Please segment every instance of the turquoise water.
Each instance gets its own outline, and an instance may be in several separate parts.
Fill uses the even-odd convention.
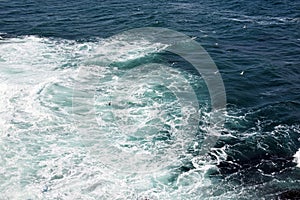
[[[300,174],[299,161],[300,136],[299,59],[300,52],[299,21],[299,3],[286,1],[266,2],[255,1],[205,2],[188,1],[165,2],[102,1],[60,2],[56,1],[38,2],[28,1],[16,2],[0,1],[0,180],[0,199],[281,199],[299,197]],[[200,153],[203,140],[209,133],[209,125],[212,120],[210,95],[204,79],[188,62],[177,55],[165,51],[166,44],[154,43],[146,39],[140,40],[115,35],[134,28],[149,26],[167,28],[186,34],[205,48],[215,62],[224,81],[227,99],[227,108],[225,125],[217,131],[222,135],[204,159]],[[174,87],[187,92],[188,96],[183,103],[174,91]]]

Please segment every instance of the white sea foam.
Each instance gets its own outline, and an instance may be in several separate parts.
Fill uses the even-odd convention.
[[[211,183],[205,175],[207,170],[198,169],[181,175],[176,171],[183,161],[177,158],[182,157],[192,157],[184,152],[168,151],[168,145],[172,146],[181,145],[185,142],[192,142],[193,138],[178,134],[173,143],[167,144],[161,141],[154,144],[140,142],[128,141],[128,131],[133,133],[135,129],[127,129],[125,135],[118,132],[122,127],[122,118],[115,120],[116,130],[111,121],[105,119],[104,115],[99,115],[97,123],[89,124],[89,128],[83,129],[78,129],[73,125],[72,108],[72,93],[79,66],[85,66],[88,62],[96,57],[100,60],[123,62],[142,57],[150,53],[160,51],[166,47],[161,44],[151,44],[146,41],[132,42],[120,41],[121,38],[79,43],[73,41],[26,36],[1,40],[0,49],[0,126],[1,130],[0,145],[0,181],[0,199],[11,199],[29,198],[38,199],[50,199],[54,198],[69,199],[79,198],[86,199],[171,199],[195,199],[199,197],[192,197],[187,191],[200,190],[202,186],[210,187]],[[150,102],[144,107],[140,106],[147,102],[145,98],[138,99],[146,93],[155,95],[159,98],[163,97],[161,91],[151,88],[157,76],[164,76],[169,85],[169,93],[181,82],[186,89],[187,82],[182,82],[185,79],[179,76],[181,72],[174,70],[169,78],[165,72],[158,70],[156,75],[152,73],[152,82],[147,82],[147,74],[143,74],[143,79],[135,87],[128,75],[126,84],[132,84],[123,93],[131,88],[132,95],[127,98],[139,107],[130,106],[124,114],[121,109],[114,110],[119,116],[146,124],[147,120],[156,125],[167,124],[171,131],[176,131],[178,123],[184,124],[189,122],[184,117],[195,113],[189,104],[181,109],[182,117],[169,114],[177,109],[170,110],[173,105],[177,107],[180,113],[180,104],[174,99],[173,104],[167,101]],[[114,144],[107,151],[106,157],[115,152],[108,152],[121,149],[125,151],[127,145],[133,145],[132,150],[143,150],[144,155],[153,155],[153,151],[166,148],[161,157],[173,162],[156,162],[168,164],[162,168],[157,166],[158,171],[148,174],[122,173],[116,172],[114,168],[104,165],[101,156],[105,154],[99,150],[102,145]],[[105,77],[112,81],[99,80],[98,88],[90,88],[93,90],[98,89],[98,111],[105,114],[105,96],[101,96],[101,88],[106,92],[107,98],[116,95],[110,87],[121,88],[119,69],[98,65],[89,65],[90,69],[95,71],[98,78]],[[107,140],[100,140],[100,134],[108,134],[112,137]],[[149,142],[154,135],[149,134],[145,141]],[[171,77],[177,80],[178,84],[172,84]],[[119,84],[109,86],[109,83],[119,82]],[[85,133],[90,133],[90,138],[85,138]],[[150,124],[148,129],[143,131],[152,130]],[[112,101],[112,107],[117,106]],[[88,102],[82,101],[83,106]],[[144,165],[151,164],[155,164],[145,162]],[[129,162],[123,158],[124,163]],[[137,130],[143,127],[137,126]],[[206,165],[210,168],[211,164]]]
[[[297,163],[297,167],[299,167],[300,169],[300,148],[295,154],[293,157],[294,157],[294,161]]]

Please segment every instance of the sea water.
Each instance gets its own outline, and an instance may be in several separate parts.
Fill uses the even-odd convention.
[[[18,2],[0,1],[0,175],[0,199],[274,199],[299,193],[300,104],[299,59],[300,48],[298,2],[264,2],[230,1],[200,2],[194,1],[158,2],[108,1],[100,2],[84,1],[63,3],[56,1],[38,2],[30,1]],[[187,61],[165,50],[165,44],[148,41],[114,37],[124,31],[145,26],[168,28],[186,34],[205,48],[216,64],[224,81],[227,99],[227,109],[224,126],[218,130],[221,136],[203,160],[199,153],[204,138],[209,134],[208,125],[211,121],[211,101],[205,80]],[[182,104],[172,89],[174,85],[184,91],[197,91],[189,99],[191,103]],[[188,119],[196,119],[198,123],[192,123]]]

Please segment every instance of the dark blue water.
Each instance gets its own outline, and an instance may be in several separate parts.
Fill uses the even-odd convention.
[[[224,149],[227,156],[217,164],[217,169],[204,175],[216,185],[202,190],[203,197],[198,193],[199,199],[211,198],[220,199],[269,199],[300,198],[300,170],[294,157],[300,146],[300,8],[300,2],[279,0],[273,1],[239,1],[235,0],[225,1],[127,1],[59,1],[55,0],[43,1],[11,1],[1,0],[0,5],[0,46],[7,42],[13,44],[3,52],[15,49],[28,47],[15,47],[12,39],[19,39],[26,43],[31,36],[45,40],[54,48],[53,52],[60,52],[71,51],[76,48],[89,48],[87,44],[97,43],[103,39],[133,28],[146,27],[160,27],[172,29],[192,37],[206,49],[215,62],[223,78],[227,97],[227,108],[228,114],[224,128],[223,135],[216,144],[216,148]],[[5,182],[18,185],[20,181],[14,180],[9,168],[17,168],[11,163],[5,165],[0,172],[2,193],[8,187]],[[74,51],[58,68],[75,71],[80,64]],[[28,53],[33,55],[32,63],[30,55],[27,66],[35,66],[36,62],[45,65],[56,62],[57,57],[48,57],[46,61],[34,60],[36,50],[31,50],[29,45]],[[4,69],[20,55],[11,53],[8,58],[3,55],[0,59],[0,68]],[[99,197],[92,192],[76,189],[76,194],[86,193],[81,198],[91,199]],[[12,134],[23,128],[18,125],[19,128],[3,129],[1,137],[7,137],[7,133]],[[133,62],[148,62],[158,57],[146,57],[141,60],[127,62],[123,65],[137,65]],[[195,168],[186,162],[179,170],[181,174]],[[177,197],[181,199],[197,199],[197,190],[190,192],[191,196]],[[1,115],[1,120],[5,121],[10,117],[13,121],[14,115],[18,115],[17,111],[11,111],[11,116]],[[21,191],[26,192],[26,185],[31,183],[29,179],[21,183]],[[5,85],[10,88],[10,83],[4,74],[0,74]],[[185,62],[170,55],[164,55],[174,62]],[[69,184],[72,191],[72,178],[66,180],[65,184]],[[3,161],[9,163],[7,157],[13,156],[4,154]],[[63,110],[64,104],[60,103],[56,110]],[[64,95],[53,92],[52,98],[61,98],[55,95]],[[5,105],[6,100],[13,101],[6,96],[1,104]],[[1,112],[8,112],[4,105]],[[47,198],[51,199],[51,195],[36,198]],[[69,199],[61,194],[61,199]],[[14,199],[23,199],[14,195]],[[49,192],[46,188],[43,194]],[[59,47],[66,43],[66,47]],[[20,168],[27,168],[26,164]],[[59,191],[59,187],[52,190]],[[24,147],[20,146],[19,151]]]

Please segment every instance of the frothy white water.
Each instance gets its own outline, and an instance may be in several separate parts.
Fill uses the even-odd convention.
[[[295,154],[293,157],[294,157],[294,161],[297,163],[297,167],[299,167],[300,169],[300,148]]]
[[[213,185],[207,175],[209,169],[213,169],[216,163],[203,163],[186,172],[181,172],[180,167],[189,162],[193,163],[191,153],[183,151],[178,152],[171,148],[187,143],[197,149],[197,145],[194,141],[194,135],[183,135],[180,128],[190,123],[189,116],[193,116],[197,111],[190,105],[182,106],[172,91],[179,84],[172,83],[172,79],[183,81],[185,73],[174,70],[167,81],[169,85],[162,88],[155,88],[155,82],[147,82],[147,73],[142,80],[134,86],[128,75],[123,86],[118,80],[124,75],[121,69],[101,65],[114,60],[121,62],[142,57],[150,53],[159,51],[165,47],[160,44],[151,44],[146,41],[139,43],[133,43],[119,42],[120,39],[112,39],[80,43],[73,41],[51,39],[28,36],[29,37],[5,39],[0,41],[0,125],[1,129],[0,148],[0,199],[51,199],[55,198],[66,199],[184,199],[196,199],[208,197]],[[94,106],[97,112],[96,123],[82,123],[72,116],[72,101],[74,85],[78,80],[79,66],[85,66],[89,63],[97,64],[87,66],[98,71],[99,81],[96,88],[90,87],[95,99]],[[152,155],[154,151],[159,159],[167,158],[168,162],[163,160],[151,163],[136,161],[136,167],[155,167],[159,169],[149,173],[137,173],[119,170],[112,166],[107,165],[102,159],[120,150],[124,151],[131,145],[131,150],[142,152],[143,156]],[[163,141],[151,142],[155,136],[153,132],[157,131],[162,127],[166,127],[165,132],[161,136],[169,136],[168,143]],[[119,95],[124,93],[129,89],[132,93],[125,113],[121,104],[124,98]],[[157,74],[152,74],[152,81],[166,71],[156,70]],[[132,120],[132,128],[126,128],[123,120]],[[106,105],[112,98],[120,98],[110,106]],[[122,92],[116,95],[115,90],[109,90],[114,86]],[[120,157],[118,161],[129,162],[124,158]],[[198,77],[192,76],[188,78],[195,81]],[[189,89],[187,81],[182,87]],[[110,121],[110,111],[115,120]],[[136,136],[136,140],[129,140],[132,136]],[[82,101],[83,107],[89,102]],[[123,88],[127,84],[131,84],[129,88]],[[147,100],[146,94],[153,97]],[[121,162],[118,167],[123,167]],[[163,162],[163,167],[159,166]]]

